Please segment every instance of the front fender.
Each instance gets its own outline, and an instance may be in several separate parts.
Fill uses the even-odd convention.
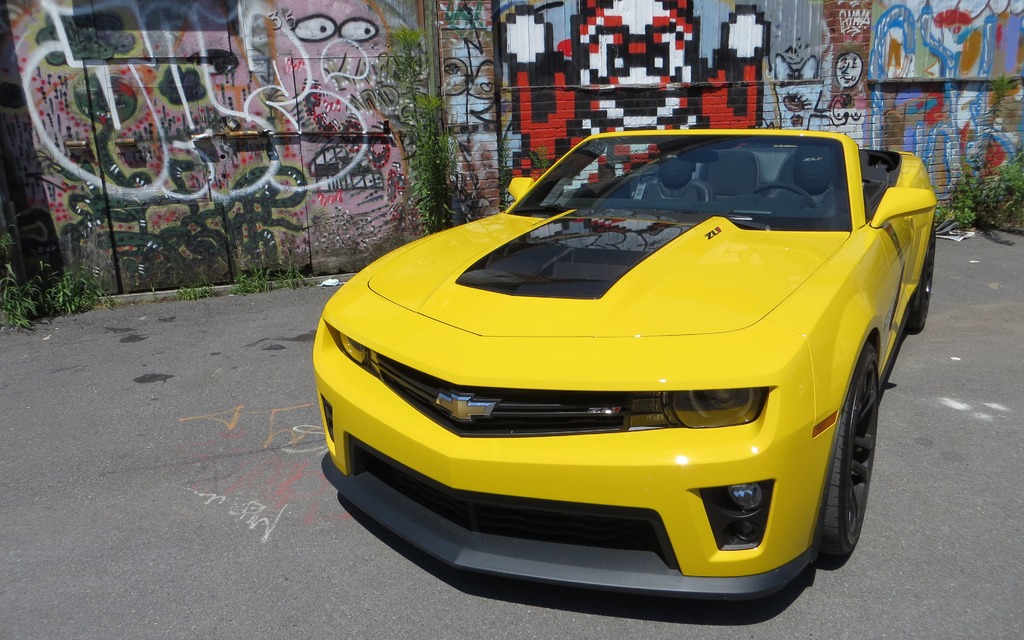
[[[892,302],[892,270],[889,257],[866,235],[853,234],[848,242],[804,285],[771,314],[772,320],[806,336],[814,373],[814,389],[816,422],[824,420],[841,407],[859,352],[868,340],[873,340],[881,353],[883,345],[879,345],[886,316]]]

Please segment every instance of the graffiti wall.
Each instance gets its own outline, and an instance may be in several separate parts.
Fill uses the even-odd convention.
[[[438,5],[441,58],[441,92],[446,101],[447,124],[457,144],[459,170],[456,177],[455,220],[459,222],[494,213],[498,210],[499,122],[495,89],[495,46],[492,27],[492,6],[490,0],[440,0]]]
[[[803,47],[784,44],[785,40],[772,40],[772,49],[784,49],[773,54],[776,72],[765,86],[765,127],[822,130],[841,132],[861,141],[869,118],[870,106],[864,61],[867,55],[870,30],[870,4],[856,0],[842,0],[821,5],[816,29],[803,35],[816,43],[814,49],[804,42]],[[803,75],[793,76],[790,69],[817,68],[818,76],[812,80]],[[791,7],[794,14],[814,10],[811,5]],[[794,56],[798,51],[809,51],[818,55]],[[788,15],[781,15],[781,20],[788,21]]]
[[[781,0],[777,2],[742,3],[717,0],[506,0],[498,9],[501,126],[512,151],[514,172],[522,175],[543,167],[545,157],[555,157],[590,132],[643,127],[768,127],[825,130],[845,133],[864,145],[911,150],[926,158],[939,191],[946,190],[966,159],[982,151],[997,160],[1021,149],[1021,93],[998,105],[991,104],[991,80],[1002,75],[1020,78],[1024,55],[1023,0],[950,0],[891,3],[868,0]]]
[[[396,27],[426,25],[433,85],[423,88],[444,96],[446,123],[459,159],[452,207],[457,223],[499,211],[501,179],[536,172],[591,132],[646,127],[766,127],[839,131],[868,146],[911,150],[924,158],[941,193],[979,157],[996,162],[1022,150],[1022,89],[993,102],[993,79],[1020,76],[1024,62],[1024,0],[787,0],[752,2],[721,0],[163,0],[6,0],[0,3],[0,143],[23,252],[31,262],[92,267],[112,291],[131,291],[201,282],[224,282],[253,267],[293,266],[316,273],[356,268],[385,246],[419,230],[405,198],[410,152],[402,144],[402,106],[408,103],[387,76],[387,35]]]
[[[504,44],[502,78],[508,131],[514,149],[529,150],[538,156],[521,155],[517,170],[527,173],[541,158],[560,155],[590,132],[642,127],[755,126],[761,121],[763,94],[761,88],[769,54],[768,44],[772,28],[770,15],[750,4],[727,9],[709,4],[702,13],[686,0],[653,0],[633,3],[616,0],[581,0],[577,2],[513,2],[502,9],[501,37]],[[794,74],[806,71],[794,63]]]
[[[873,10],[870,73],[873,78],[955,78],[978,79],[1006,74],[1021,75],[1021,26],[1024,3],[1020,0],[909,0],[901,3],[874,2]]]
[[[872,125],[867,137],[871,144],[913,151],[922,157],[930,168],[933,183],[944,189],[963,172],[966,161],[977,165],[984,160],[997,164],[1020,150],[1024,132],[1021,118],[1023,93],[1019,87],[1000,103],[994,103],[991,80],[1002,76],[1020,78],[1024,61],[1024,0],[954,0],[924,2],[919,0],[900,3],[875,2],[872,8],[871,43],[868,71],[873,82],[871,96]]]
[[[53,265],[86,265],[100,274],[110,291],[132,291],[206,281],[221,282],[254,267],[293,267],[322,272],[350,266],[399,229],[414,226],[401,203],[406,171],[405,155],[388,124],[395,118],[400,97],[379,69],[389,28],[418,25],[415,0],[306,0],[288,3],[270,0],[36,0],[7,1],[4,44],[0,52],[0,135],[8,167],[23,245],[38,260]]]
[[[592,131],[634,128],[783,126],[779,105],[797,105],[801,112],[810,112],[818,100],[813,90],[821,87],[823,52],[821,3],[800,0],[755,4],[682,0],[537,2],[519,0],[503,6],[500,29],[505,46],[502,69],[504,121],[514,147],[555,156]],[[527,173],[539,158],[524,157],[516,169]],[[790,115],[784,126],[811,124]],[[790,88],[789,93],[771,90],[781,85]]]

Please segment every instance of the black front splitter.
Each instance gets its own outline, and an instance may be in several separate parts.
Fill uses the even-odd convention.
[[[694,599],[752,599],[770,595],[798,576],[814,557],[813,547],[791,561],[771,571],[751,576],[733,577],[710,577],[686,576],[668,566],[653,552],[602,548],[516,538],[470,531],[442,517],[396,491],[368,472],[353,476],[343,476],[327,454],[322,463],[324,475],[350,503],[392,532],[433,557],[455,568],[480,573],[575,587]]]

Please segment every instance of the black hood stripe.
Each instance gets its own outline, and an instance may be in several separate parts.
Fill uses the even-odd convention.
[[[457,284],[512,295],[550,298],[599,299],[635,266],[689,229],[691,225],[653,220],[585,217],[569,217],[551,221],[505,244],[483,257],[456,280]]]

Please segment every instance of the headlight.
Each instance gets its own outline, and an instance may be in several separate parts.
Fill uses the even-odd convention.
[[[691,427],[717,427],[733,425],[746,424],[756,419],[760,414],[766,394],[764,388],[747,388],[681,392],[673,393],[671,409],[682,424]]]
[[[643,397],[634,397],[631,409],[630,427],[653,427],[680,426],[692,428],[711,428],[747,424],[757,419],[763,408],[767,395],[767,388],[724,389],[672,392]]]
[[[328,329],[335,341],[346,355],[357,364],[363,366],[366,364],[368,352],[367,348],[343,334],[328,325]]]

